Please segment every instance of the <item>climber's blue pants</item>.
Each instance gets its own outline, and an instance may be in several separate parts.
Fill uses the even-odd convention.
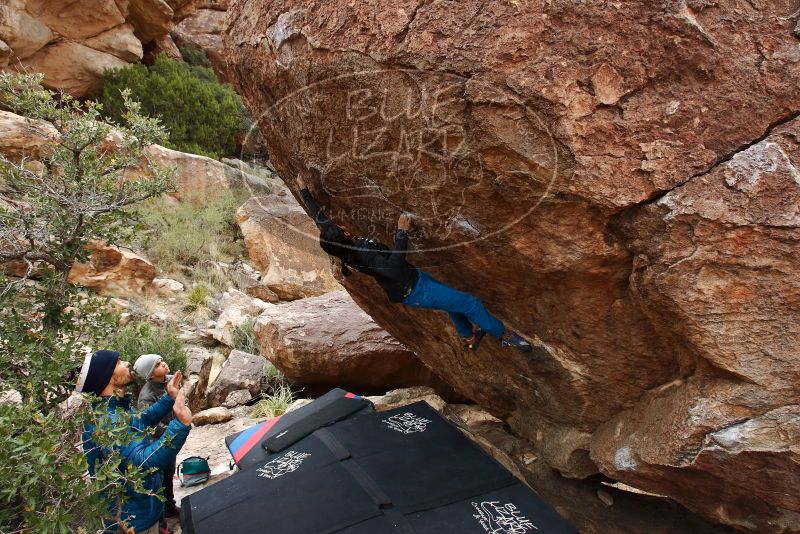
[[[466,338],[471,335],[473,330],[472,323],[496,338],[500,338],[505,331],[503,323],[489,313],[478,298],[468,293],[456,290],[438,281],[422,270],[418,270],[419,274],[418,280],[409,294],[402,302],[407,305],[413,307],[447,311],[459,335]]]

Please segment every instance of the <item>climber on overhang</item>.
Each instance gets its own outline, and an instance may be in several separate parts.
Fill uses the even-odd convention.
[[[468,293],[456,290],[436,280],[426,272],[411,265],[406,258],[411,217],[405,213],[399,217],[393,251],[381,243],[370,239],[353,237],[328,218],[317,205],[303,179],[298,175],[296,182],[306,207],[320,230],[320,246],[326,253],[341,260],[343,274],[348,275],[348,266],[373,277],[383,289],[391,302],[405,304],[412,307],[447,311],[458,333],[462,338],[467,349],[476,350],[485,334],[488,333],[500,340],[502,347],[515,347],[525,352],[531,351],[531,345],[519,335],[506,329],[502,322],[489,313],[478,298]]]

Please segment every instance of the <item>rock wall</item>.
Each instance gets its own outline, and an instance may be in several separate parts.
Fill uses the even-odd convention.
[[[224,60],[221,53],[226,14],[228,4],[227,0],[214,0],[205,2],[195,2],[190,13],[175,27],[173,34],[176,44],[180,46],[191,45],[205,51],[211,63],[221,82],[228,82],[224,65]]]
[[[6,0],[0,7],[0,68],[45,73],[44,83],[46,87],[64,91],[76,97],[91,96],[101,90],[103,70],[124,67],[143,58],[143,45],[168,34],[178,11],[182,17],[190,14],[192,1],[188,0],[13,0]]]
[[[344,281],[349,293],[385,329],[419,355],[425,364],[536,444],[544,458],[567,475],[584,476],[599,471],[637,487],[670,496],[715,521],[762,532],[800,531],[800,477],[797,430],[800,399],[798,228],[800,69],[797,1],[675,0],[624,3],[547,1],[528,2],[416,0],[347,2],[276,0],[256,3],[236,0],[228,8],[223,52],[230,75],[257,120],[273,162],[282,177],[302,173],[329,214],[353,232],[389,241],[399,212],[415,214],[412,261],[450,285],[475,292],[503,321],[539,345],[531,358],[487,340],[476,354],[463,351],[445,315],[389,305],[377,285],[357,274]]]

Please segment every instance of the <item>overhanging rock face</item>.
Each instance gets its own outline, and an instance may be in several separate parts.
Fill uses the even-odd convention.
[[[360,274],[348,278],[344,286],[376,321],[458,389],[508,421],[515,430],[540,444],[544,458],[564,473],[580,477],[599,470],[635,486],[671,497],[717,521],[763,532],[800,528],[800,470],[798,463],[800,277],[798,255],[800,60],[794,3],[704,2],[581,3],[445,2],[284,2],[233,2],[229,10],[224,52],[234,81],[258,121],[273,162],[284,178],[302,173],[329,215],[352,231],[390,242],[396,218],[403,210],[415,214],[412,261],[449,285],[474,292],[508,325],[541,344],[535,359],[503,348],[488,338],[477,353],[464,353],[445,315],[390,305],[377,286]]]

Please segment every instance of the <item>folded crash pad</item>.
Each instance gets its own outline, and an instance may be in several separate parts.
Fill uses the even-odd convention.
[[[306,436],[315,430],[350,416],[362,410],[372,410],[372,404],[361,396],[336,388],[308,404],[294,411],[251,427],[225,438],[226,444],[236,465],[241,469],[261,463],[267,456],[269,452],[278,452]]]

